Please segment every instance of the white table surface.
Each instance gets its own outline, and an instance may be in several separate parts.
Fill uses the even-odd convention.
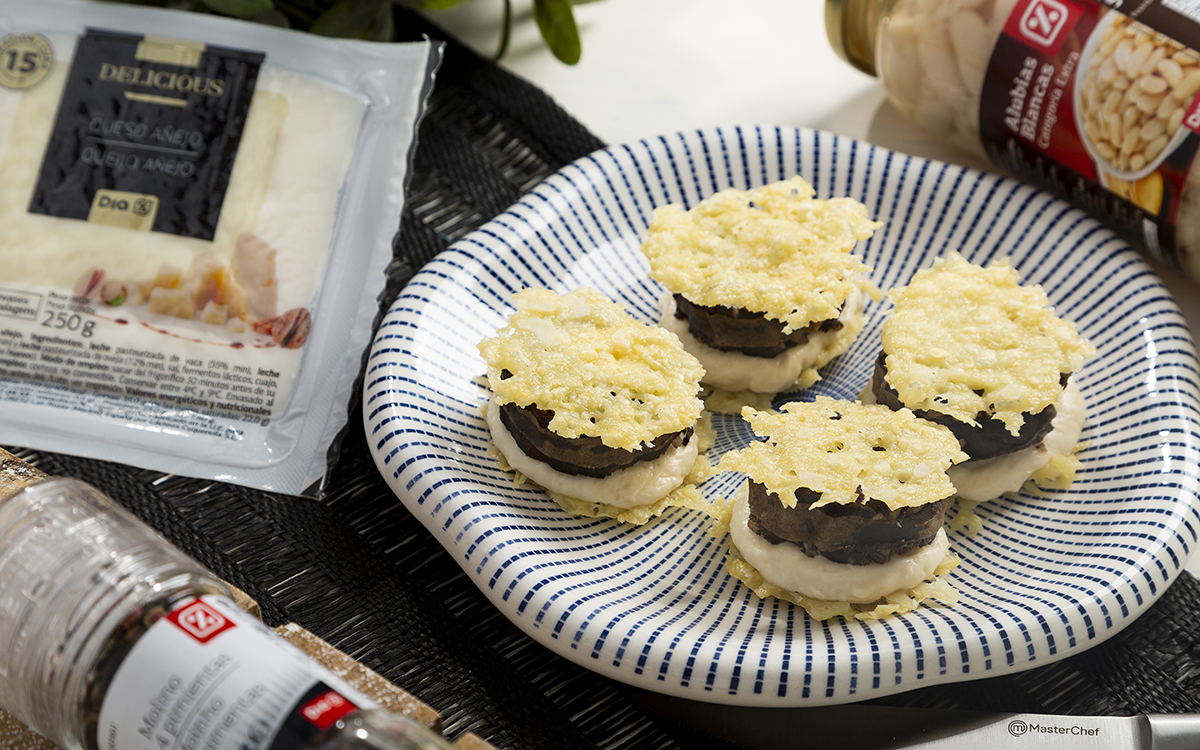
[[[531,14],[531,0],[513,0],[515,22],[509,50],[501,64],[547,92],[565,109],[606,142],[617,143],[710,126],[762,124],[824,129],[918,156],[990,170],[990,163],[947,147],[900,115],[888,102],[879,80],[859,72],[836,56],[826,39],[823,0],[600,0],[575,7],[583,44],[582,59],[573,67],[555,60],[542,42]],[[434,22],[480,53],[491,57],[497,46],[502,0],[469,0],[455,9],[430,14]],[[1200,330],[1200,286],[1175,270],[1155,265],[1179,303],[1192,331]],[[1200,577],[1200,555],[1192,554],[1187,569]]]
[[[859,72],[836,56],[826,37],[823,0],[600,0],[575,7],[584,52],[578,65],[568,66],[555,59],[541,40],[532,15],[532,0],[512,0],[515,22],[509,49],[500,64],[542,89],[599,137],[613,144],[703,127],[726,125],[773,125],[819,128],[917,156],[995,170],[990,163],[942,144],[891,107],[878,79]],[[498,47],[501,0],[468,0],[452,10],[431,13],[432,20],[476,52],[490,57]],[[1200,330],[1200,285],[1172,269],[1155,264],[1193,331]],[[1192,554],[1187,569],[1200,578],[1200,554]]]

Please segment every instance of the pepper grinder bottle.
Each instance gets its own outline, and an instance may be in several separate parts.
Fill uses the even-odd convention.
[[[1200,55],[1180,40],[1200,40],[1200,12],[1162,3],[1126,3],[1129,16],[1097,0],[826,0],[826,30],[835,52],[859,69],[879,77],[894,107],[930,133],[970,153],[986,156],[1004,171],[1066,199],[1092,214],[1145,253],[1200,280],[1200,166],[1194,166],[1200,139]]]
[[[451,746],[412,719],[386,712],[234,604],[226,585],[131,514],[89,485],[72,479],[49,479],[29,485],[0,502],[0,644],[0,704],[35,730],[68,750],[142,750],[173,747],[250,750],[433,750]]]

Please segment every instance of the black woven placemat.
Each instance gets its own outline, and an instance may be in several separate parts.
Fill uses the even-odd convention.
[[[10,446],[13,453],[51,474],[77,477],[96,484],[214,571],[258,600],[269,624],[296,621],[351,654],[441,712],[450,738],[469,730],[502,748],[721,748],[730,746],[666,719],[645,706],[633,690],[558,657],[528,637],[497,612],[425,529],[397,500],[377,472],[367,449],[357,397],[349,407],[349,426],[336,452],[328,496],[319,503],[218,483],[165,475],[117,464]],[[416,270],[453,241],[508,207],[523,193],[563,165],[604,145],[535,87],[450,41],[419,136],[408,197],[380,310],[384,312]],[[1081,714],[1200,711],[1200,585],[1185,573],[1142,618],[1112,639],[1080,655],[1014,675],[922,689],[870,702],[890,706]],[[448,37],[423,18],[398,9],[397,25],[406,39]]]

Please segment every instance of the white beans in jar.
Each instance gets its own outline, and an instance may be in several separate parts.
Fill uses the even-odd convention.
[[[1200,54],[1173,39],[1177,31],[1145,17],[1146,25],[1100,4],[1066,4],[1052,0],[826,0],[827,24],[834,50],[858,68],[881,78],[893,106],[937,137],[971,154],[988,158],[1006,171],[1066,198],[1103,220],[1149,254],[1200,280],[1200,165],[1193,162],[1200,117]],[[1192,22],[1189,31],[1200,35],[1200,17]]]
[[[985,157],[980,138],[979,121],[979,104],[991,52],[1017,0],[898,0],[893,6],[889,17],[879,30],[877,45],[877,69],[893,103],[901,112],[933,133],[946,136],[958,147]]]

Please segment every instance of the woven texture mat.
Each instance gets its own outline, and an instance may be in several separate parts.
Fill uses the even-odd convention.
[[[211,569],[258,600],[268,625],[296,621],[439,710],[450,739],[470,730],[501,748],[662,748],[733,747],[664,718],[640,701],[637,691],[568,662],[531,640],[497,612],[438,544],[392,494],[376,470],[367,448],[356,396],[325,500],[317,502],[13,446],[9,450],[49,474],[76,477],[97,485]],[[385,311],[417,269],[456,239],[501,212],[531,187],[566,163],[605,145],[537,89],[450,41],[420,133],[412,178],[381,311]],[[927,688],[871,702],[879,705],[1071,714],[1200,713],[1200,584],[1185,573],[1146,614],[1119,635],[1083,654],[1016,675]],[[397,24],[406,38],[448,38],[422,18],[398,10]]]

